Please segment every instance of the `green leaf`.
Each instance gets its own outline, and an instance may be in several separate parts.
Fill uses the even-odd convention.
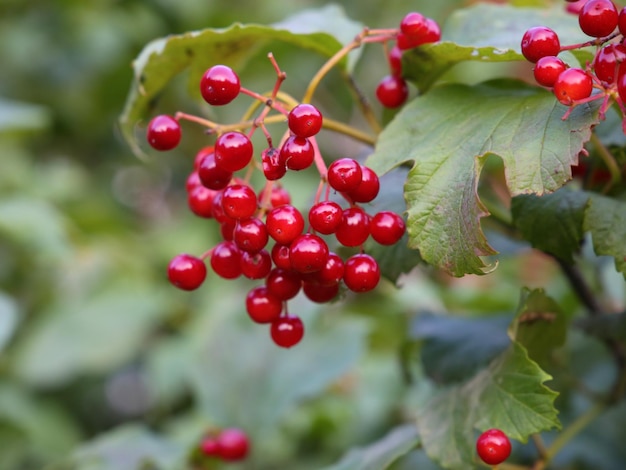
[[[552,351],[565,343],[568,323],[566,316],[555,300],[546,295],[543,289],[528,290],[524,289],[521,295],[520,303],[515,320],[510,326],[509,333],[512,339],[525,347],[530,357],[542,367],[547,364]]]
[[[387,468],[399,458],[405,455],[419,444],[419,437],[415,425],[410,424],[399,427],[391,431],[384,437],[380,440],[363,448],[359,448],[351,450],[336,464],[329,467],[325,467],[324,470],[382,470]]]
[[[426,374],[434,380],[440,383],[458,382],[468,379],[510,345],[510,340],[506,333],[507,328],[511,321],[511,315],[501,315],[482,318],[465,318],[448,315],[438,315],[425,313],[417,316],[411,326],[411,337],[422,341],[420,355]]]
[[[529,241],[533,247],[558,257],[569,263],[573,262],[573,253],[578,252],[584,236],[583,221],[589,196],[582,191],[571,191],[565,187],[553,193],[541,196],[531,195],[521,195],[513,198],[511,208],[514,223],[525,239]]]
[[[173,466],[184,458],[184,449],[139,425],[125,425],[99,436],[77,449],[72,456],[73,469],[80,470],[109,470],[154,468],[165,469],[176,468]]]
[[[148,115],[151,106],[158,95],[174,77],[186,69],[190,69],[189,77],[190,89],[199,92],[198,83],[205,70],[214,64],[226,64],[238,69],[272,41],[278,41],[313,51],[327,57],[332,56],[348,43],[363,29],[362,25],[347,18],[342,8],[336,5],[328,5],[320,9],[305,11],[272,26],[234,24],[226,29],[208,29],[169,36],[150,42],[133,62],[134,80],[120,121],[122,133],[137,153],[142,154],[134,141],[134,127]],[[348,69],[353,67],[359,55],[353,53],[349,59],[339,64]]]
[[[553,192],[571,178],[571,165],[576,163],[579,153],[590,136],[592,127],[597,121],[596,113],[587,105],[577,106],[566,121],[561,119],[567,108],[559,104],[550,92],[512,80],[500,80],[472,86],[453,84],[439,86],[408,104],[381,133],[374,153],[366,163],[380,174],[411,160],[415,164],[409,173],[405,188],[408,213],[409,246],[419,250],[423,260],[458,277],[467,273],[482,274],[491,269],[481,257],[496,254],[481,231],[480,218],[488,214],[477,195],[477,184],[486,156],[492,154],[503,158],[508,189],[512,195]]]
[[[553,402],[558,394],[544,385],[551,377],[540,369],[538,365],[529,358],[525,349],[518,342],[513,345],[492,362],[489,367],[464,384],[439,392],[419,410],[417,420],[419,433],[425,450],[431,458],[447,469],[467,470],[474,467],[474,446],[477,430],[482,431],[493,427],[501,429],[511,438],[525,442],[529,435],[560,426]]]
[[[441,42],[413,49],[405,54],[403,71],[405,76],[416,84],[420,90],[425,91],[446,71],[456,64],[463,61],[502,62],[525,60],[521,54],[521,39],[526,30],[534,26],[542,25],[550,27],[556,31],[563,45],[584,42],[590,39],[581,32],[576,15],[567,14],[562,5],[557,5],[553,8],[519,8],[508,5],[487,4],[483,3],[464,9],[456,10],[448,19],[442,29],[442,37]]]
[[[585,230],[591,232],[595,253],[599,255],[605,255],[614,257],[616,269],[626,277],[626,202],[622,200],[618,200],[595,194],[590,199],[588,208],[586,212],[583,226]]]
[[[4,349],[11,339],[20,319],[20,312],[17,304],[13,298],[0,291],[0,353],[2,353]]]
[[[102,374],[122,365],[139,352],[146,337],[156,326],[162,317],[167,301],[163,293],[127,282],[122,285],[116,284],[86,300],[82,299],[74,303],[60,303],[42,314],[40,322],[34,325],[32,331],[18,347],[16,362],[16,370],[23,380],[38,386],[54,386],[63,384],[81,374]]]

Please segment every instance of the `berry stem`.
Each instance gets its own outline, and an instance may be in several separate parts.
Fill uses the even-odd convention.
[[[578,49],[593,46],[600,46],[620,35],[621,33],[617,32],[608,36],[591,40],[586,42],[569,45],[563,46],[560,47],[560,52],[564,51]]]
[[[320,175],[321,180],[325,182],[327,178],[327,167],[322,157],[321,152],[318,145],[315,137],[311,137],[310,141],[314,149],[314,162],[318,171]]]
[[[193,122],[197,123],[212,130],[216,130],[221,127],[219,124],[213,121],[193,115],[182,112],[176,112],[174,117],[177,121],[182,119]]]
[[[364,132],[357,129],[351,126],[335,120],[325,117],[324,118],[322,127],[343,134],[368,145],[373,146],[376,142],[376,137]]]

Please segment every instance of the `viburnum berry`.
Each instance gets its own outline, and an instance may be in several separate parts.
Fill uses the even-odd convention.
[[[272,261],[269,252],[263,249],[255,253],[241,252],[240,257],[240,265],[242,273],[246,278],[255,280],[258,279],[264,279],[270,273],[272,266]]]
[[[300,290],[302,285],[302,280],[300,274],[289,269],[275,268],[270,271],[265,282],[270,293],[271,293],[281,300],[286,301],[296,296]]]
[[[482,461],[489,465],[498,465],[506,460],[510,456],[511,450],[511,444],[505,433],[498,429],[489,429],[480,435],[476,442],[476,449],[478,454]]]
[[[245,459],[249,452],[250,443],[247,435],[243,430],[236,428],[228,428],[222,430],[216,437],[218,448],[218,454],[220,458],[226,461],[239,461]]]
[[[233,175],[232,171],[225,170],[217,165],[214,152],[207,153],[199,164],[198,170],[198,175],[200,180],[205,187],[215,190],[219,190],[225,188],[232,179]]]
[[[306,169],[313,163],[315,154],[314,149],[311,143],[307,138],[296,136],[291,136],[282,144],[280,151],[280,161],[289,169],[297,171]]]
[[[209,154],[215,153],[214,152],[214,146],[210,145],[212,146],[206,146],[202,148],[197,152],[195,157],[194,158],[194,164],[193,168],[197,171],[199,169],[200,165],[205,157]]]
[[[228,186],[223,190],[222,201],[222,205],[225,214],[229,217],[236,219],[244,219],[252,217],[257,209],[257,196],[253,189],[249,186],[244,184],[233,184]]]
[[[405,103],[409,95],[408,83],[401,77],[393,75],[387,75],[379,83],[376,89],[375,93],[378,100],[385,108],[397,108]]]
[[[356,247],[361,245],[366,241],[370,234],[370,217],[362,208],[354,206],[343,210],[342,221],[335,233],[335,237],[340,244],[347,247]]]
[[[220,232],[223,240],[233,241],[234,237],[234,230],[236,226],[237,220],[226,217],[220,224]]]
[[[223,193],[223,189],[218,191],[213,191],[214,196],[211,205],[211,214],[214,219],[221,224],[226,222],[236,220],[227,216],[224,211],[222,203]]]
[[[303,138],[314,136],[322,129],[323,119],[321,112],[313,105],[308,103],[303,103],[294,107],[288,114],[288,128],[297,136]]]
[[[192,191],[195,187],[200,186],[202,186],[202,183],[200,179],[199,175],[197,171],[192,171],[187,177],[185,186],[188,193]]]
[[[309,211],[308,219],[312,229],[319,233],[327,235],[334,233],[342,222],[343,212],[342,208],[338,203],[331,201],[323,201],[313,205]]]
[[[315,282],[321,285],[327,286],[339,284],[343,277],[345,269],[343,260],[339,255],[333,252],[329,252],[329,254],[325,266],[320,270],[312,274]]]
[[[567,106],[572,105],[574,102],[590,97],[593,90],[593,81],[590,75],[584,70],[577,68],[569,68],[559,75],[554,85],[553,91],[559,102]]]
[[[620,11],[618,17],[618,29],[621,34],[624,35],[626,34],[626,7],[623,7]]]
[[[360,253],[352,256],[346,260],[344,270],[344,284],[352,291],[361,293],[370,291],[376,287],[380,279],[380,269],[378,264],[372,256],[364,253]]]
[[[356,188],[346,193],[346,194],[352,202],[367,203],[373,201],[379,193],[380,187],[379,179],[376,173],[368,167],[361,165],[362,175],[361,181]]]
[[[187,254],[180,254],[173,258],[169,263],[167,272],[169,281],[175,286],[183,290],[194,290],[201,286],[205,279],[207,274],[206,266],[203,260],[194,256]]]
[[[178,145],[181,139],[181,128],[179,123],[174,117],[167,115],[157,115],[149,123],[147,128],[146,135],[147,140],[150,146],[159,151],[165,151],[173,149]]]
[[[304,234],[297,237],[290,245],[289,251],[291,268],[300,273],[309,273],[321,270],[325,265],[329,254],[329,250],[325,241],[317,235],[311,234]]]
[[[557,33],[551,29],[543,26],[529,28],[523,35],[521,43],[521,49],[522,53],[527,60],[531,62],[536,63],[540,58],[548,56],[556,56],[560,51],[560,42]]]
[[[562,60],[555,56],[546,56],[539,59],[536,64],[533,71],[535,80],[541,85],[548,87],[553,87],[560,74],[567,69],[567,65]]]
[[[597,51],[593,63],[594,73],[599,80],[608,84],[614,83],[617,75],[618,67],[626,58],[626,47],[621,44],[608,44]]]
[[[237,131],[230,131],[222,134],[217,138],[215,145],[215,158],[217,166],[227,171],[234,172],[241,170],[249,164],[253,155],[253,146],[247,135]]]
[[[403,51],[395,44],[389,51],[388,55],[388,59],[390,71],[391,75],[401,77],[402,75],[402,57]]]
[[[210,264],[214,272],[219,276],[225,279],[235,279],[241,275],[240,251],[233,241],[222,241],[215,246],[211,252]]]
[[[304,218],[298,209],[291,205],[283,205],[272,209],[267,215],[266,220],[267,233],[277,242],[284,245],[289,244],[297,237],[301,234],[304,228]]]
[[[272,322],[270,329],[271,337],[275,344],[284,348],[289,348],[294,346],[300,342],[304,335],[304,325],[299,317],[292,315],[284,315]]]
[[[219,449],[219,445],[216,437],[211,435],[211,436],[204,437],[200,443],[200,451],[204,456],[209,457],[220,457]]]
[[[233,237],[234,242],[240,250],[255,253],[261,250],[267,245],[269,238],[266,226],[260,219],[256,217],[246,219],[238,220],[234,230]]]
[[[616,7],[611,0],[587,0],[579,14],[579,24],[582,31],[586,34],[593,37],[601,37],[606,36],[612,33],[618,25],[618,12]]]
[[[237,97],[240,91],[240,80],[238,76],[230,67],[223,65],[215,65],[206,71],[200,81],[200,88],[201,94],[205,101],[212,105],[225,105],[229,103]]]
[[[265,148],[261,154],[262,168],[265,178],[269,181],[277,180],[283,177],[286,173],[287,169],[284,162],[281,158],[279,150],[273,147]]]
[[[210,218],[214,216],[213,203],[216,195],[216,191],[207,188],[201,185],[200,185],[193,188],[189,191],[187,196],[188,206],[195,215],[205,218]]]
[[[316,303],[325,303],[335,298],[339,292],[339,285],[338,283],[326,285],[315,282],[303,282],[302,289],[306,297],[310,300]]]
[[[423,15],[418,12],[410,12],[401,20],[400,27],[400,31],[404,34],[408,36],[420,36],[426,32],[427,28],[426,19]]]
[[[251,319],[257,323],[271,323],[280,317],[283,306],[282,300],[269,291],[268,286],[257,286],[250,290],[246,297],[246,310]]]
[[[327,178],[330,186],[337,191],[342,192],[348,192],[357,188],[362,180],[362,173],[361,166],[356,160],[349,158],[342,158],[332,162],[327,171]]]
[[[403,218],[399,215],[391,211],[381,211],[373,216],[370,223],[370,232],[373,239],[381,245],[392,245],[398,242],[404,234],[406,230],[406,226]]]
[[[271,253],[271,257],[273,262],[276,267],[288,270],[292,268],[291,264],[290,253],[290,245],[283,245],[276,243],[272,248]]]

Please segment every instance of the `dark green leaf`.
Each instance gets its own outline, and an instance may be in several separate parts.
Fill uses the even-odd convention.
[[[502,315],[483,318],[464,318],[447,315],[420,314],[412,324],[411,337],[423,341],[420,354],[426,373],[437,382],[444,383],[458,382],[469,378],[509,346],[510,342],[506,332],[511,320],[511,315]]]
[[[512,339],[525,347],[530,357],[541,366],[545,366],[552,351],[565,343],[568,323],[566,316],[557,303],[552,298],[548,297],[542,289],[529,290],[524,288],[521,295],[520,304],[516,317],[509,330]]]
[[[359,448],[351,450],[336,464],[329,467],[325,467],[324,470],[383,470],[387,468],[400,457],[406,454],[419,444],[419,438],[415,425],[412,424],[399,427],[391,431],[384,437],[380,440],[363,448]]]
[[[562,5],[555,5],[553,9],[539,8],[519,8],[508,5],[501,5],[481,3],[469,8],[456,10],[443,25],[441,42],[413,49],[405,55],[404,74],[423,91],[430,87],[444,72],[454,65],[463,61],[502,62],[525,60],[521,54],[521,39],[526,30],[531,27],[541,25],[553,28],[558,34],[562,44],[580,43],[589,40],[580,30],[576,16],[566,13]]]
[[[489,367],[464,384],[438,392],[418,413],[418,430],[425,450],[431,458],[447,469],[466,470],[474,465],[474,446],[476,430],[482,431],[493,427],[502,429],[510,438],[525,442],[529,435],[560,426],[553,403],[558,394],[542,384],[552,378],[540,369],[529,357],[525,349],[516,342],[491,363]]]
[[[534,195],[520,195],[512,199],[511,211],[514,223],[525,239],[529,241],[533,247],[556,256],[569,263],[573,262],[573,254],[578,252],[584,236],[583,227],[583,220],[589,196],[582,191],[571,191],[565,187],[553,193],[540,196]]]
[[[208,29],[177,35],[172,35],[153,41],[147,45],[133,63],[134,81],[126,103],[125,109],[120,119],[122,133],[137,153],[141,153],[134,140],[134,129],[148,114],[151,103],[173,78],[186,69],[190,69],[189,79],[191,88],[199,96],[198,83],[205,70],[214,64],[226,64],[236,68],[241,67],[271,41],[278,41],[314,51],[324,56],[330,57],[341,49],[343,45],[351,41],[363,29],[362,25],[347,18],[341,8],[335,5],[329,5],[321,9],[304,12],[273,26],[235,24],[226,29]],[[352,55],[351,60],[342,62],[343,67],[353,67],[358,54]]]
[[[585,231],[590,231],[592,236],[594,249],[597,255],[606,255],[614,257],[616,269],[626,277],[626,201],[613,199],[596,194],[594,194],[590,199],[588,208],[585,214],[584,227]]]
[[[597,121],[596,113],[587,105],[578,106],[566,120],[561,120],[566,108],[558,103],[550,92],[514,81],[502,80],[473,86],[459,85],[445,85],[437,87],[407,105],[381,134],[374,153],[366,163],[378,172],[383,173],[405,162],[414,162],[405,186],[408,215],[409,247],[418,249],[424,260],[457,276],[469,273],[482,274],[491,269],[481,257],[494,254],[480,227],[480,219],[488,213],[477,195],[477,185],[486,155],[493,154],[503,158],[508,188],[512,195],[531,193],[541,194],[554,191],[571,178],[571,165],[575,164],[584,143],[589,139],[592,127]]]

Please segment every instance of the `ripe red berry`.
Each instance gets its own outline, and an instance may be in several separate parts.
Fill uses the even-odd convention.
[[[269,204],[272,208],[291,203],[291,197],[289,191],[285,188],[277,184],[273,184],[270,191]],[[260,203],[266,208],[268,207],[268,202],[265,195],[266,193],[266,186],[259,193],[258,198]]]
[[[409,92],[407,83],[403,78],[392,75],[388,75],[381,80],[378,85],[375,92],[378,101],[386,108],[396,108],[404,104],[408,98]]]
[[[265,178],[269,181],[273,181],[282,178],[286,173],[287,169],[283,160],[281,159],[279,150],[273,147],[271,147],[263,150],[261,155],[262,167]]]
[[[403,18],[400,24],[400,29],[402,33],[408,36],[420,36],[425,33],[427,28],[426,23],[426,19],[423,15],[418,12],[410,12]]]
[[[206,102],[212,105],[225,105],[229,103],[237,97],[240,91],[240,80],[236,73],[229,67],[224,65],[215,65],[207,70],[201,79],[200,84],[200,90],[203,97]]]
[[[274,268],[270,272],[266,279],[266,285],[270,293],[271,293],[281,300],[288,300],[296,296],[300,290],[302,285],[302,282],[300,274],[289,269]]]
[[[237,461],[245,459],[248,454],[250,446],[248,436],[243,430],[235,428],[228,428],[221,431],[216,438],[219,451],[219,457],[226,461]]]
[[[173,258],[168,265],[168,277],[170,282],[175,286],[181,289],[190,291],[198,288],[205,280],[207,273],[206,265],[203,260],[194,256],[187,254],[180,254]]]
[[[240,265],[242,274],[247,278],[255,280],[258,279],[264,279],[269,274],[272,267],[272,261],[269,252],[263,249],[256,253],[241,252],[240,257]]]
[[[380,187],[379,179],[375,172],[369,168],[363,165],[361,166],[362,174],[362,179],[358,186],[354,189],[346,193],[346,194],[352,202],[367,203],[373,201],[379,193]]]
[[[313,163],[315,154],[314,148],[307,138],[296,136],[291,136],[282,144],[280,151],[280,161],[289,169],[297,171],[306,169]]]
[[[527,60],[534,63],[543,57],[550,56],[556,56],[560,51],[560,42],[557,33],[551,29],[543,26],[529,28],[523,35],[521,43],[521,49],[522,53]]]
[[[213,436],[208,436],[203,438],[200,444],[200,451],[204,456],[209,457],[220,457],[219,450],[219,445],[216,438]]]
[[[231,222],[235,220],[225,215],[223,207],[222,205],[223,189],[218,191],[213,191],[214,196],[211,205],[211,214],[214,219],[221,224],[227,222]]]
[[[257,286],[250,290],[246,297],[246,310],[251,319],[257,323],[271,323],[280,317],[283,305],[282,300],[270,292],[267,286]]]
[[[290,245],[290,260],[292,269],[300,273],[309,273],[321,270],[325,265],[329,254],[329,250],[325,241],[317,235],[311,234],[304,234],[297,237]]]
[[[389,50],[388,57],[389,66],[391,75],[400,77],[402,74],[402,57],[403,51],[396,45]]]
[[[377,242],[383,245],[392,245],[398,242],[404,234],[406,230],[406,226],[403,218],[399,215],[390,211],[382,211],[374,215],[374,216],[371,220],[370,227],[371,237]]]
[[[593,88],[593,82],[591,76],[583,70],[578,68],[569,68],[560,74],[554,85],[553,91],[559,102],[567,106],[572,105],[576,101],[587,98],[591,95]]]
[[[610,35],[618,25],[618,12],[616,7],[611,0],[587,0],[579,14],[579,24],[582,31],[586,34],[593,37],[602,37]]]
[[[619,31],[622,35],[626,35],[626,7],[623,7],[620,11],[618,17],[618,27]]]
[[[546,56],[539,59],[536,64],[533,71],[535,80],[541,85],[548,87],[553,87],[559,75],[568,68],[567,66],[562,60],[555,56]]]
[[[187,178],[185,187],[187,192],[191,192],[195,187],[203,185],[202,184],[199,175],[197,171],[192,171],[188,176]]]
[[[284,348],[290,348],[300,342],[304,335],[304,325],[299,317],[290,315],[280,317],[271,324],[270,333],[275,344]]]
[[[257,207],[257,196],[253,189],[249,186],[244,184],[233,184],[228,186],[223,190],[222,201],[222,206],[226,216],[236,219],[244,219],[252,217],[256,211]]]
[[[315,231],[326,235],[334,233],[342,222],[343,212],[342,208],[336,202],[330,201],[323,201],[313,205],[309,211],[308,219],[312,229]]]
[[[215,246],[211,252],[211,257],[210,261],[213,271],[219,276],[225,279],[235,279],[241,275],[240,252],[234,242],[228,241],[222,241]]]
[[[345,285],[351,290],[360,293],[370,291],[376,287],[380,279],[380,269],[375,259],[371,256],[367,254],[361,253],[348,258],[345,263],[344,280]]]
[[[239,249],[251,253],[255,253],[261,250],[267,245],[269,238],[266,226],[259,218],[253,217],[252,218],[239,220],[234,228],[233,239]]]
[[[328,182],[333,189],[340,192],[348,192],[357,188],[362,180],[362,173],[361,166],[356,160],[349,158],[342,158],[332,162],[328,168],[327,175]]]
[[[197,152],[195,157],[194,158],[194,164],[193,168],[197,171],[206,155],[214,153],[214,146],[210,145],[212,146],[207,146],[202,148]]]
[[[150,146],[159,151],[166,151],[175,148],[179,143],[181,139],[181,127],[177,120],[168,115],[157,115],[148,124],[146,135],[147,140]]]
[[[354,206],[343,211],[342,221],[335,233],[337,241],[342,245],[348,247],[356,247],[362,245],[366,241],[370,234],[370,217],[362,208]]]
[[[287,270],[291,270],[290,247],[289,245],[282,245],[277,243],[272,247],[271,254],[272,260],[276,267]]]
[[[297,237],[301,234],[304,228],[304,218],[298,209],[290,205],[283,205],[272,209],[267,215],[266,220],[266,225],[268,233],[274,240],[280,244],[286,245],[291,243]]]
[[[511,444],[505,433],[498,429],[491,429],[482,433],[477,440],[476,445],[476,449],[479,456],[487,465],[498,465],[506,460],[509,456],[511,452]]]
[[[246,167],[251,160],[253,155],[253,146],[249,138],[243,133],[236,131],[229,131],[219,136],[216,141],[215,146],[215,158],[217,166],[227,171],[235,172]]]
[[[313,273],[313,279],[316,283],[324,286],[337,285],[342,280],[345,269],[344,263],[341,257],[337,254],[333,252],[330,252],[325,265],[320,271]]]
[[[618,65],[626,59],[626,47],[621,44],[608,44],[597,51],[593,64],[594,72],[598,79],[608,84],[614,83],[617,75]]]
[[[323,119],[321,112],[314,106],[308,103],[303,103],[294,107],[288,114],[288,127],[296,136],[304,138],[310,137],[315,135],[322,129]]]
[[[199,217],[208,218],[212,218],[214,213],[213,208],[213,202],[216,195],[216,191],[207,188],[201,185],[192,188],[187,194],[188,206],[193,213]]]
[[[336,297],[339,292],[339,284],[337,283],[335,284],[325,285],[314,282],[304,282],[302,288],[305,295],[308,299],[316,303],[324,303],[328,302]]]
[[[233,176],[232,171],[225,170],[217,165],[214,152],[207,153],[199,164],[198,171],[199,178],[205,187],[215,190],[219,190],[225,188],[231,180]]]

